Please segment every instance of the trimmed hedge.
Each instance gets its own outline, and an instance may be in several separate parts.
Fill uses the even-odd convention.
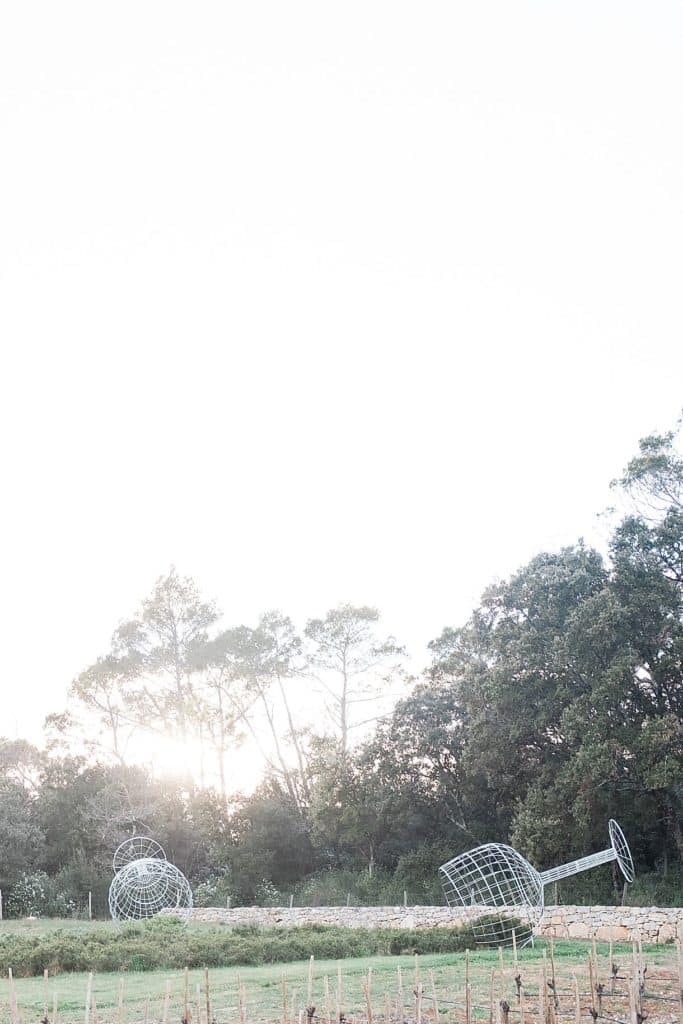
[[[178,919],[166,918],[125,925],[105,931],[101,929],[72,932],[59,930],[41,935],[31,936],[12,934],[0,939],[0,972],[6,976],[10,967],[15,977],[37,976],[47,969],[52,973],[83,971],[144,971],[162,968],[185,968],[256,965],[303,960],[313,955],[318,959],[338,959],[376,955],[419,954],[453,952],[475,948],[474,936],[468,928],[392,929],[351,929],[315,925],[292,928],[260,928],[252,925],[187,927]]]

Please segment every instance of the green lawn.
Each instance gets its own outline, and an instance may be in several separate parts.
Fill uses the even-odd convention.
[[[209,975],[213,1011],[218,1022],[239,1021],[238,981],[244,986],[246,999],[245,1021],[279,1021],[282,1017],[282,975],[287,983],[288,1019],[298,1022],[299,1012],[307,1005],[308,961],[243,968],[214,968]],[[343,978],[342,1010],[347,1014],[363,1009],[364,1003],[362,984],[372,967],[372,1002],[378,1016],[383,1013],[387,996],[396,1004],[399,966],[403,974],[405,1010],[414,1005],[415,958],[409,955],[315,962],[314,969],[313,1001],[318,1016],[324,1013],[324,977],[329,979],[332,1015],[335,1007],[335,991],[338,966]],[[124,1023],[143,1022],[148,999],[150,1022],[161,1020],[166,983],[170,982],[169,1024],[178,1024],[183,1014],[183,971],[157,971],[136,973],[95,975],[93,987],[99,1023],[118,1020],[117,1007],[119,987],[123,983]],[[418,963],[425,989],[425,1009],[430,1008],[431,971],[442,1013],[463,997],[465,953],[423,955]],[[50,1022],[53,997],[57,999],[59,1019],[62,1024],[83,1021],[87,974],[62,974],[48,980],[47,995]],[[486,1017],[491,970],[499,965],[498,951],[477,951],[469,954],[470,980],[479,1009],[475,1016]],[[24,1023],[42,1018],[45,990],[42,977],[16,980],[15,993]],[[583,971],[590,945],[580,941],[555,943],[555,960],[559,976],[571,977],[571,970]],[[534,950],[526,949],[519,953],[519,970],[530,990],[536,985],[544,951],[548,954],[548,944],[538,942]],[[201,1021],[205,1021],[203,971],[191,971],[188,978],[194,1024],[199,1024],[194,1006],[197,986],[201,986]],[[674,962],[674,947],[647,947],[645,951],[651,972],[657,964]],[[504,951],[505,988],[503,993],[512,1005],[515,993],[511,952]],[[9,982],[0,982],[0,1021],[9,1020]],[[608,977],[607,950],[603,943],[598,947],[601,976]],[[631,947],[615,947],[615,958],[624,965],[630,962]],[[55,927],[50,922],[29,922],[21,927]]]

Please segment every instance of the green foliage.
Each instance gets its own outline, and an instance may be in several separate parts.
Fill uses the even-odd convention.
[[[289,962],[314,956],[318,959],[340,959],[381,954],[454,952],[474,947],[474,938],[468,930],[437,928],[420,930],[398,929],[350,929],[314,926],[289,929],[245,927],[239,928],[216,927],[186,928],[181,922],[168,918],[107,930],[93,929],[76,932],[54,931],[35,936],[11,935],[0,937],[0,972],[6,973],[10,967],[16,977],[40,976],[46,968],[52,973],[82,971],[146,971],[161,968],[208,967]]]
[[[215,634],[216,607],[202,600],[195,584],[172,571],[160,580],[138,614],[115,631],[110,651],[75,680],[73,696],[111,732],[115,765],[96,762],[89,747],[76,757],[52,747],[46,756],[24,741],[0,741],[0,880],[9,913],[44,912],[43,903],[62,898],[66,907],[85,905],[89,891],[104,908],[112,851],[123,837],[142,831],[153,834],[192,881],[199,905],[286,903],[290,892],[301,903],[391,903],[440,900],[437,866],[463,850],[487,841],[510,841],[540,869],[604,848],[608,816],[619,818],[633,847],[638,875],[626,899],[681,902],[680,872],[683,861],[683,461],[673,432],[645,438],[618,485],[629,497],[629,513],[613,530],[607,558],[581,543],[537,555],[510,577],[488,588],[465,624],[446,628],[430,645],[433,660],[428,672],[357,747],[349,743],[356,701],[372,717],[375,697],[401,672],[402,648],[379,631],[379,613],[372,607],[344,605],[308,622],[302,638],[286,615],[267,613],[252,627],[241,625]],[[131,723],[165,729],[182,737],[198,734],[216,753],[221,782],[220,795],[184,780],[155,780],[147,771],[122,765],[121,730]],[[266,775],[254,793],[228,800],[224,777],[230,743],[251,730],[258,741],[267,732]],[[605,902],[622,899],[621,879],[605,868],[561,885],[558,898]],[[319,728],[296,725],[293,696],[313,678],[329,698],[330,713]],[[23,876],[48,875],[54,895],[38,899]],[[65,716],[52,716],[64,743],[68,737]]]
[[[44,844],[44,836],[32,813],[32,807],[22,786],[6,776],[3,780],[0,776],[0,887],[6,890],[25,872],[36,866],[40,861]]]
[[[20,917],[69,917],[76,913],[78,905],[64,889],[60,888],[58,880],[50,878],[44,871],[38,871],[31,874],[22,874],[11,887],[6,909],[9,916]]]

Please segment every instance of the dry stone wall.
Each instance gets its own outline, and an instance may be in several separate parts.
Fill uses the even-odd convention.
[[[192,919],[229,925],[252,924],[287,927],[318,924],[357,928],[398,928],[459,927],[480,914],[480,908],[456,910],[442,906],[394,907],[308,907],[286,908],[265,907],[217,908],[196,908]],[[546,910],[537,933],[542,936],[560,938],[577,938],[590,939],[595,934],[599,940],[608,940],[611,930],[615,942],[635,939],[639,935],[645,943],[665,943],[683,937],[683,908],[549,906]]]

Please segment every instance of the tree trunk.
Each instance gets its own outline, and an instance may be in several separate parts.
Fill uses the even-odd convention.
[[[302,812],[298,796],[291,780],[291,776],[283,756],[274,719],[266,697],[265,691],[261,689],[260,694],[263,705],[270,728],[280,769],[289,795],[299,812]]]
[[[346,757],[348,738],[348,675],[346,659],[346,651],[344,650],[342,658],[342,692],[340,708],[341,746],[341,751],[342,757]]]
[[[283,683],[281,677],[277,675],[278,683],[286,713],[293,744],[297,758],[304,797],[309,801],[310,799],[310,790],[306,773],[303,755],[295,727],[289,703],[287,699]]]

